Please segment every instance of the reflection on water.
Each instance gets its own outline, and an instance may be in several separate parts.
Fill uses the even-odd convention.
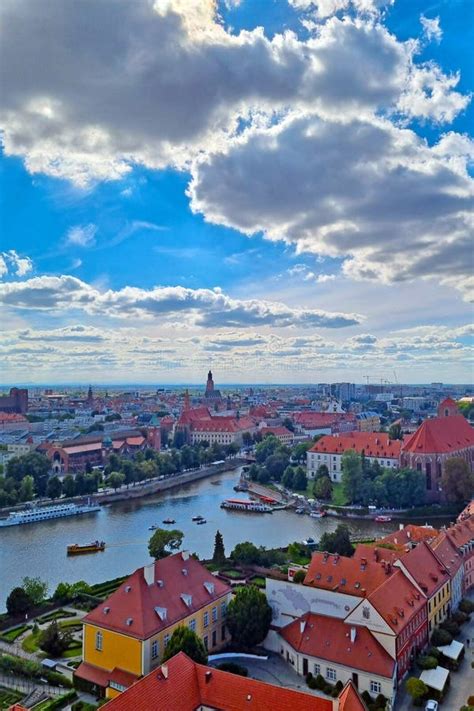
[[[183,486],[175,491],[139,500],[122,502],[106,506],[98,513],[29,525],[0,529],[0,610],[4,609],[7,595],[14,586],[20,584],[24,576],[38,576],[48,581],[51,593],[60,581],[72,582],[83,579],[91,584],[129,573],[150,561],[147,546],[150,525],[161,525],[164,518],[176,519],[174,526],[185,533],[184,546],[202,557],[212,556],[215,532],[218,528],[222,532],[227,553],[239,542],[246,540],[268,547],[284,546],[290,542],[311,536],[317,540],[323,532],[334,530],[340,521],[329,517],[319,520],[285,511],[279,511],[272,514],[248,514],[221,509],[220,504],[224,498],[235,496],[233,489],[241,470],[237,470],[206,480]],[[66,557],[66,545],[74,543],[83,544],[95,539],[104,540],[108,544],[105,552],[86,556]],[[353,535],[380,535],[395,530],[397,523],[377,524],[367,521],[348,521]],[[199,526],[190,519],[196,515],[203,515],[207,520],[207,524]]]

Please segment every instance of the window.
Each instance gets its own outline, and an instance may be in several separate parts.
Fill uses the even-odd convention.
[[[167,633],[164,637],[164,647],[166,648],[170,640],[170,635],[168,634]]]
[[[215,622],[217,621],[218,611],[217,612],[217,607],[213,607],[212,610],[212,621]]]
[[[227,604],[226,602],[222,602],[221,605],[221,616],[224,617],[226,616]]]
[[[373,693],[377,693],[375,694],[381,693],[381,684],[380,682],[371,680],[370,683],[370,692]]]
[[[336,670],[328,667],[327,669],[326,667],[326,678],[329,680],[336,681]]]
[[[206,636],[208,635],[204,636],[203,641],[204,645],[206,650],[208,650],[208,636]]]
[[[314,669],[313,673],[315,676],[320,674],[321,669],[320,664],[314,664]]]
[[[203,619],[203,623],[204,627],[207,627],[209,624],[209,612],[206,611],[204,614]]]
[[[102,632],[98,631],[96,633],[95,647],[97,651],[102,651],[103,649],[103,636]]]
[[[156,659],[157,658],[159,653],[158,640],[154,640],[152,643],[151,648],[151,655],[152,659]]]
[[[193,633],[196,629],[196,621],[197,620],[193,619],[189,621],[188,625],[189,629],[193,631]]]
[[[116,682],[111,680],[109,683],[110,688],[114,689],[121,692],[125,691],[127,687],[124,686]]]

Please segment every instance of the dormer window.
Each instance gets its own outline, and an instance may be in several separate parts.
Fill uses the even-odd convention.
[[[103,612],[105,615],[109,614],[110,610],[110,608],[111,607],[107,606],[103,608]]]
[[[182,593],[180,597],[187,607],[191,607],[192,605],[192,595]]]
[[[130,617],[126,619],[126,624],[127,626],[131,626],[133,623],[133,618]]]
[[[215,591],[215,584],[212,582],[207,582],[207,581],[203,584],[205,588],[210,595],[213,595]]]
[[[157,614],[161,621],[165,621],[167,618],[167,608],[161,607],[155,607],[155,613]]]

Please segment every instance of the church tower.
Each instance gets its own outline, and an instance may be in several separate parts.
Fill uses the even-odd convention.
[[[210,394],[214,392],[214,383],[211,370],[209,370],[207,379],[206,388],[206,397],[213,396]]]
[[[93,405],[94,400],[91,386],[89,386],[87,398],[87,402],[89,405]]]

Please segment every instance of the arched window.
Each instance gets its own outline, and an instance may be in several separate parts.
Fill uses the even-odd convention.
[[[96,634],[96,650],[98,651],[102,651],[103,647],[103,635],[101,631],[97,631]]]

